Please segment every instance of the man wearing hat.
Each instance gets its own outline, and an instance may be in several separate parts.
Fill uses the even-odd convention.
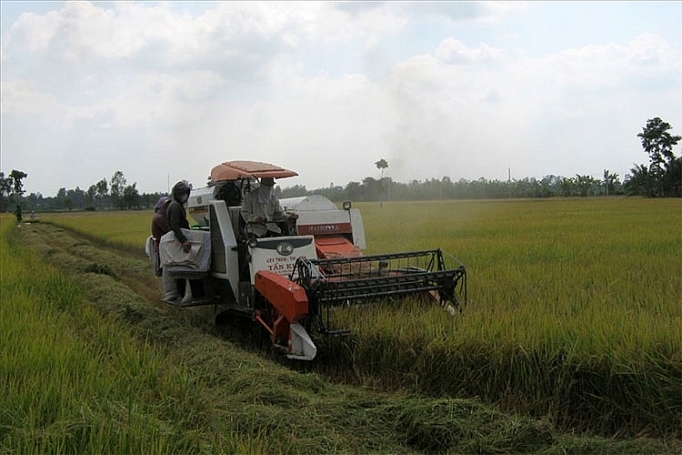
[[[243,219],[247,224],[247,230],[257,237],[261,237],[269,235],[282,235],[282,229],[275,223],[295,219],[299,216],[293,213],[290,214],[285,212],[275,194],[274,187],[274,178],[264,177],[260,179],[260,186],[245,194],[241,208],[241,214]]]

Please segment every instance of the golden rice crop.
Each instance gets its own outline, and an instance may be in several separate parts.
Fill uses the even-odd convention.
[[[76,229],[81,232],[91,234],[104,241],[112,244],[127,245],[134,248],[144,245],[144,241],[151,233],[151,225],[152,211],[116,211],[94,212],[80,212],[46,213],[39,216],[40,220],[56,221],[59,225]]]
[[[454,320],[438,309],[416,316],[401,309],[379,308],[375,314],[348,312],[343,323],[357,333],[353,361],[398,387],[413,383],[414,387],[427,392],[476,395],[508,403],[511,407],[553,417],[556,422],[578,427],[580,421],[590,421],[590,427],[612,432],[633,431],[651,424],[659,429],[674,428],[682,408],[682,306],[681,212],[679,200],[589,199],[582,200],[397,203],[364,209],[368,245],[372,252],[421,249],[440,247],[458,257],[467,265],[470,301],[465,311]],[[390,375],[400,364],[408,375]]]
[[[594,198],[541,200],[400,202],[355,204],[363,213],[368,247],[366,254],[441,248],[463,261],[468,271],[469,305],[453,319],[440,308],[427,308],[413,301],[345,311],[338,325],[352,328],[354,335],[345,361],[354,363],[353,373],[376,378],[387,386],[416,388],[423,393],[478,396],[521,411],[550,416],[557,424],[612,433],[679,432],[678,417],[682,411],[682,277],[681,200],[669,199]],[[151,212],[55,218],[57,222],[140,249],[149,231]],[[341,376],[349,371],[340,369],[331,373]]]

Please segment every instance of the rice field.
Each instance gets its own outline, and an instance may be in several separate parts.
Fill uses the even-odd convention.
[[[682,352],[682,238],[682,204],[681,200],[596,199],[584,200],[453,203],[433,203],[429,205],[389,204],[378,210],[364,210],[369,252],[375,252],[439,247],[459,258],[468,268],[470,305],[454,324],[458,339],[513,341],[516,345],[531,346],[540,343],[549,347],[559,346],[589,355],[601,355],[606,352],[618,359],[640,360],[650,348],[667,346],[670,354]]]
[[[573,428],[597,428],[608,433],[636,433],[650,427],[678,431],[682,409],[682,201],[619,198],[527,201],[437,202],[422,204],[394,203],[363,209],[369,252],[442,248],[457,257],[467,266],[469,306],[453,320],[438,309],[406,313],[387,306],[374,312],[349,312],[344,323],[356,332],[352,357],[359,370],[381,376],[391,386],[411,387],[425,393],[476,396],[536,415],[549,415],[557,424]],[[405,375],[391,375],[390,371],[406,371]]]
[[[680,436],[682,405],[682,203],[679,199],[594,198],[558,200],[393,202],[355,205],[363,214],[369,254],[441,248],[455,256],[467,266],[469,303],[462,313],[453,318],[439,308],[424,307],[422,303],[410,300],[376,308],[344,311],[342,325],[353,329],[353,337],[342,347],[330,347],[326,355],[336,360],[324,367],[327,373],[353,382],[377,384],[385,388],[414,390],[427,395],[476,397],[511,410],[549,419],[559,427],[594,431],[612,435],[669,434]],[[87,232],[107,241],[141,249],[149,230],[150,212],[71,215],[46,215],[42,218]]]
[[[260,351],[239,347],[221,336],[199,311],[177,310],[151,302],[130,287],[135,277],[143,279],[148,262],[117,248],[108,248],[49,223],[31,223],[17,227],[0,214],[0,296],[0,453],[279,453],[286,454],[389,453],[393,454],[530,453],[560,454],[615,453],[679,453],[681,446],[675,438],[614,439],[559,431],[546,419],[501,412],[499,408],[474,399],[424,396],[403,391],[393,392],[338,384],[318,374],[300,372],[278,364]]]

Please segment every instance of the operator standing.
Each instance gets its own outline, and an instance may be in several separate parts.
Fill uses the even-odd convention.
[[[182,244],[182,248],[185,253],[191,251],[191,244],[182,231],[181,228],[189,229],[190,227],[186,215],[186,211],[183,205],[187,202],[191,190],[191,186],[187,181],[183,180],[175,184],[172,190],[172,200],[167,210],[167,219],[169,229],[173,231],[177,240]]]
[[[191,244],[181,229],[189,229],[189,223],[186,216],[186,212],[184,205],[188,200],[191,189],[189,183],[183,180],[175,184],[172,190],[172,198],[167,207],[166,216],[169,231],[173,232],[176,238],[182,245],[183,252],[188,253],[191,249]],[[162,270],[162,283],[165,301],[175,301],[178,297],[178,284],[177,280],[171,278],[164,267]],[[184,287],[179,291],[184,293]],[[186,284],[182,280],[180,284]]]
[[[153,239],[152,260],[154,271],[157,276],[162,276],[159,254],[159,243],[162,236],[170,230],[166,218],[168,206],[171,201],[170,197],[162,196],[159,199],[155,207],[151,225],[151,234]]]
[[[281,234],[283,230],[274,222],[293,220],[298,218],[298,214],[285,212],[276,196],[273,188],[275,183],[273,178],[261,177],[259,187],[245,194],[241,208],[241,215],[245,222],[250,223],[251,232],[258,237],[262,237],[269,233]]]

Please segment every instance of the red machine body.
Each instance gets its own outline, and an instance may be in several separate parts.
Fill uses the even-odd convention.
[[[273,346],[284,347],[285,343],[287,347],[285,352],[291,352],[292,345],[295,341],[296,332],[291,330],[291,326],[308,316],[308,299],[304,289],[284,276],[268,271],[258,271],[255,276],[255,288],[271,306],[267,315],[260,312],[255,313],[254,319],[261,324],[270,335]]]

